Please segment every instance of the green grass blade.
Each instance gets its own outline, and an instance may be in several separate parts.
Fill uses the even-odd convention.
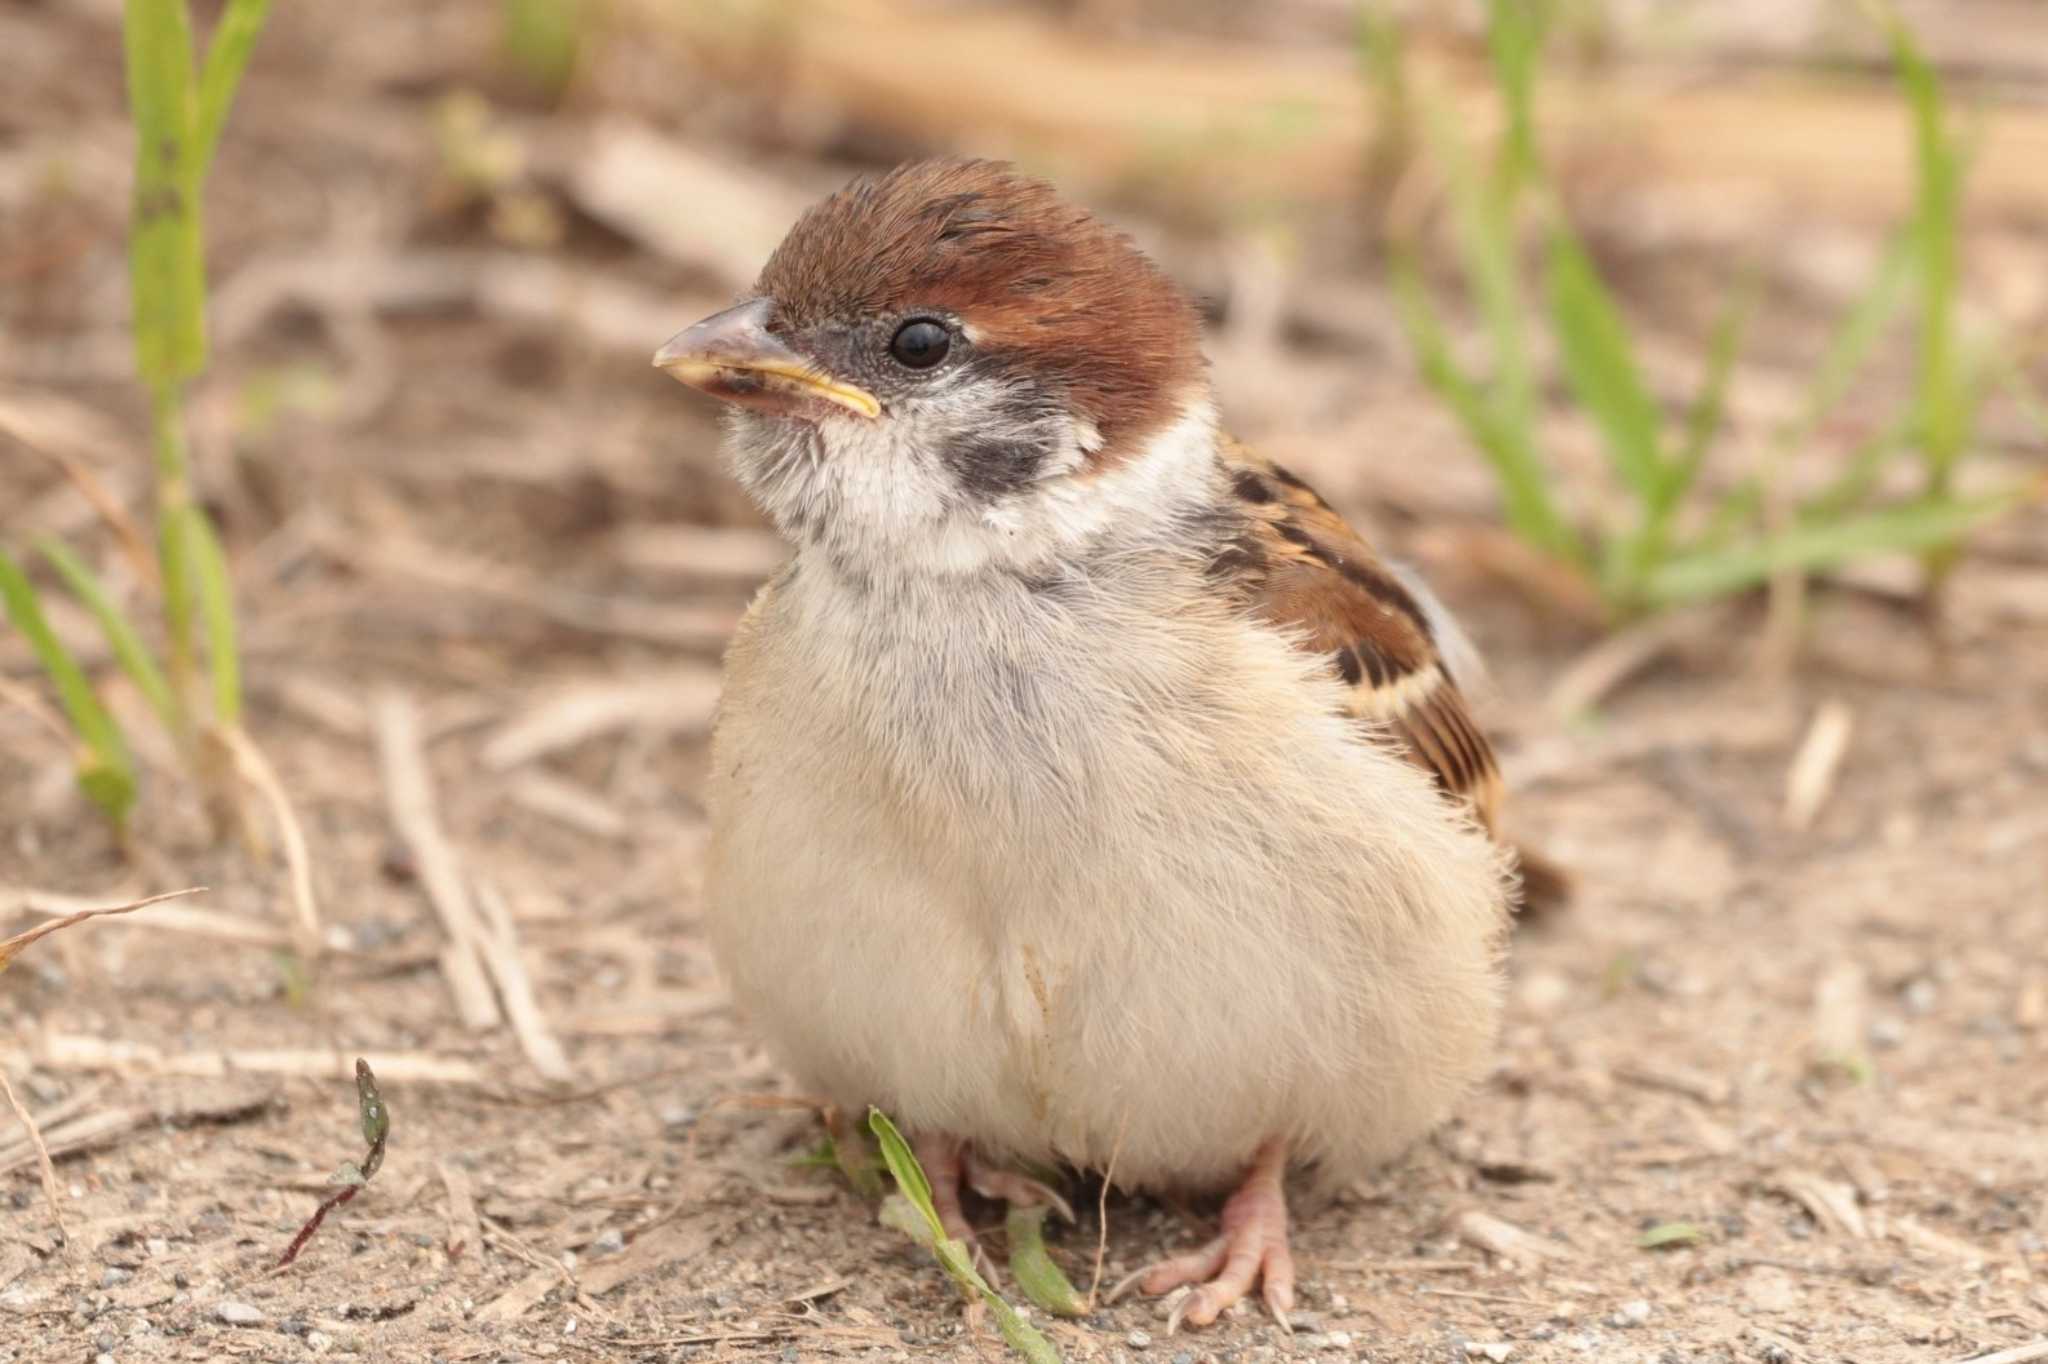
[[[1493,178],[1483,176],[1448,110],[1436,99],[1423,101],[1425,127],[1436,159],[1446,171],[1453,235],[1463,271],[1470,282],[1487,329],[1494,368],[1488,395],[1504,428],[1522,432],[1533,431],[1536,389],[1527,336],[1529,326],[1518,266],[1514,225],[1517,178],[1504,170]]]
[[[237,629],[231,582],[222,548],[205,511],[194,504],[187,504],[174,515],[180,527],[170,546],[182,557],[186,580],[192,586],[207,642],[209,676],[212,684],[215,720],[228,728],[240,724],[242,701]]]
[[[1706,371],[1699,390],[1687,412],[1683,441],[1666,481],[1666,504],[1673,507],[1691,488],[1724,422],[1728,384],[1760,291],[1754,273],[1731,297],[1727,308],[1717,322],[1711,338]]]
[[[870,1109],[869,1125],[878,1142],[884,1163],[898,1188],[923,1217],[934,1241],[944,1240],[947,1234],[935,1208],[928,1180],[909,1145],[889,1118],[877,1109]]]
[[[2006,392],[2039,441],[2048,442],[2048,401],[2034,385],[2023,364],[2016,358],[2006,355],[1994,355],[1991,380]]]
[[[176,713],[172,693],[155,658],[125,614],[115,604],[98,576],[62,542],[48,536],[37,540],[37,548],[75,594],[93,614],[116,657],[169,731],[176,732]]]
[[[1043,1204],[1031,1207],[1010,1207],[1005,1220],[1011,1273],[1021,1291],[1035,1306],[1060,1316],[1077,1317],[1087,1314],[1085,1301],[1050,1256],[1045,1246],[1043,1229],[1050,1208]]]
[[[1673,523],[1688,492],[1692,489],[1723,419],[1727,387],[1757,292],[1753,278],[1735,293],[1715,327],[1701,387],[1687,413],[1683,444],[1661,474],[1656,495],[1634,533],[1612,544],[1603,567],[1609,597],[1636,606],[1643,598],[1645,580],[1669,552]],[[1725,499],[1720,509],[1724,515],[1735,509]],[[1725,524],[1717,534],[1726,534]]]
[[[130,249],[131,282],[138,367],[151,388],[162,390],[194,375],[203,367],[205,350],[203,264],[195,169],[197,118],[192,38],[184,0],[127,0],[124,24],[127,82],[137,141]]]
[[[1912,115],[1916,172],[1914,228],[1919,244],[1919,354],[1917,403],[1920,440],[1935,492],[1942,491],[1970,436],[1973,413],[1966,394],[1956,343],[1955,310],[1959,257],[1958,224],[1964,160],[1948,131],[1944,98],[1938,74],[1926,60],[1910,30],[1888,3],[1879,8]]]
[[[500,0],[503,46],[508,56],[533,80],[550,93],[560,93],[574,75],[582,45],[582,32],[585,21],[584,0]]]
[[[1534,545],[1577,565],[1584,562],[1583,548],[1552,500],[1549,481],[1534,450],[1527,444],[1527,430],[1508,423],[1458,365],[1413,255],[1397,250],[1392,264],[1396,301],[1424,379],[1450,407],[1491,466],[1500,485],[1505,518],[1515,533]]]
[[[1900,310],[1906,294],[1906,286],[1918,268],[1921,241],[1917,230],[1910,226],[1889,242],[1872,283],[1859,297],[1833,336],[1808,388],[1800,416],[1780,434],[1778,444],[1787,447],[1802,446],[1841,399]]]
[[[1647,596],[1654,605],[1667,606],[1728,595],[1758,586],[1783,569],[1814,571],[1865,556],[1903,552],[1920,553],[1950,544],[1973,529],[2041,494],[2033,490],[2018,489],[1974,498],[1931,498],[1838,521],[1801,525],[1773,539],[1674,557],[1651,574]]]
[[[1552,323],[1560,344],[1560,357],[1569,385],[1602,432],[1611,462],[1646,510],[1661,506],[1666,497],[1666,472],[1660,445],[1661,412],[1641,379],[1625,322],[1588,256],[1568,227],[1560,221],[1550,232],[1548,280]]]
[[[1839,520],[1869,501],[1889,460],[1907,445],[1914,423],[1913,413],[1907,411],[1898,415],[1882,429],[1861,441],[1850,453],[1846,466],[1840,474],[1799,509],[1800,519],[1816,522]]]
[[[203,185],[250,55],[267,19],[271,0],[229,0],[210,41],[198,85],[195,157],[192,184],[196,187]]]
[[[1539,172],[1534,111],[1534,92],[1542,39],[1539,8],[1530,0],[1493,0],[1489,7],[1488,52],[1508,116],[1508,126],[1501,152],[1500,172],[1506,194],[1510,197]]]
[[[1048,1340],[991,1287],[975,1267],[966,1245],[947,1236],[933,1203],[929,1182],[913,1152],[891,1120],[878,1109],[870,1108],[869,1125],[878,1142],[885,1163],[904,1198],[912,1205],[931,1237],[929,1244],[941,1265],[961,1288],[978,1296],[988,1308],[1006,1342],[1031,1364],[1059,1364],[1060,1356]]]
[[[50,628],[32,584],[12,557],[0,551],[0,605],[30,645],[58,693],[61,704],[86,751],[77,773],[80,786],[119,831],[135,801],[136,781],[133,762],[117,723],[103,706],[77,662]]]

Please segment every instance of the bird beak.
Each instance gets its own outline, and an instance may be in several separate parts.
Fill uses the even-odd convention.
[[[767,323],[773,309],[773,299],[755,299],[710,316],[674,336],[653,355],[653,364],[680,382],[727,401],[788,415],[801,414],[808,403],[822,400],[871,419],[880,415],[880,403],[865,390],[826,375],[768,331]]]

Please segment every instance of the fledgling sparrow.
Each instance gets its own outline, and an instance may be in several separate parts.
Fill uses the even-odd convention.
[[[1437,1123],[1489,1064],[1513,860],[1489,835],[1501,794],[1496,765],[1446,663],[1449,620],[1414,580],[1393,571],[1305,483],[1219,431],[1194,308],[1126,238],[1000,163],[937,160],[860,180],[807,211],[774,252],[750,297],[670,339],[654,360],[678,380],[732,403],[727,448],[737,477],[796,547],[792,562],[758,595],[731,645],[711,761],[707,926],[733,992],[798,1080],[849,1112],[876,1103],[913,1134],[951,1232],[966,1236],[959,1186],[1028,1199],[1036,1188],[1004,1167],[1028,1161],[1114,1171],[1120,1186],[1231,1193],[1216,1240],[1144,1273],[1146,1292],[1196,1284],[1176,1319],[1204,1325],[1262,1281],[1263,1301],[1284,1320],[1294,1291],[1282,1176],[1297,1161],[1345,1178],[1393,1155]]]

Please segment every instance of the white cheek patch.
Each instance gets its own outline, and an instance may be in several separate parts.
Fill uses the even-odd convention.
[[[996,442],[1043,440],[1045,417],[1020,417],[1012,429],[990,429],[986,413],[1005,410],[984,385],[963,382],[941,388],[874,421],[828,418],[816,424],[736,420],[731,447],[740,480],[791,538],[820,543],[847,567],[878,577],[924,574],[948,576],[997,568],[1032,573],[1108,537],[1142,538],[1208,498],[1215,471],[1216,416],[1206,393],[1192,394],[1180,417],[1136,454],[1099,475],[1086,472],[1087,459],[1102,448],[1103,436],[1094,423],[1075,419],[1030,485],[988,501],[971,497],[941,451],[963,435]]]

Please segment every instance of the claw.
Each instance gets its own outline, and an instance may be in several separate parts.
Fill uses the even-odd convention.
[[[1199,1249],[1168,1258],[1122,1281],[1112,1293],[1111,1300],[1135,1281],[1149,1294],[1161,1294],[1183,1285],[1198,1285],[1172,1309],[1166,1329],[1170,1336],[1184,1323],[1206,1326],[1259,1283],[1261,1300],[1284,1332],[1292,1333],[1287,1317],[1293,1306],[1294,1267],[1287,1241],[1287,1217],[1282,1183],[1286,1166],[1284,1144],[1274,1140],[1261,1147],[1243,1184],[1226,1202],[1222,1216],[1222,1234]]]

